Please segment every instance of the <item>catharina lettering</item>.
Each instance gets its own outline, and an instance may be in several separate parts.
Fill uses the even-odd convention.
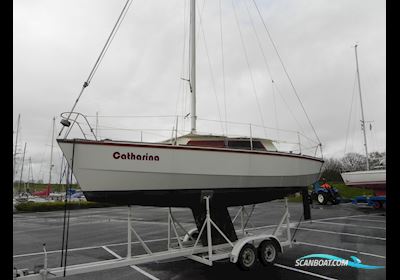
[[[159,161],[159,156],[155,155],[149,155],[148,153],[144,154],[125,153],[115,152],[113,154],[113,158],[116,159],[129,160],[148,161]]]

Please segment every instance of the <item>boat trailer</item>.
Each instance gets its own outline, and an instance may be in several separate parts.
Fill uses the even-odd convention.
[[[212,267],[214,261],[229,259],[231,263],[235,263],[243,270],[249,270],[256,264],[257,256],[262,265],[272,265],[278,254],[283,252],[283,248],[287,246],[292,247],[292,238],[290,230],[289,212],[287,198],[285,198],[285,210],[278,225],[273,229],[272,233],[268,233],[264,228],[272,228],[268,226],[253,228],[246,228],[254,209],[254,205],[249,215],[242,205],[232,221],[233,223],[240,215],[241,221],[241,229],[235,231],[242,236],[234,242],[230,241],[217,225],[212,221],[210,213],[209,196],[204,196],[206,204],[206,217],[200,231],[196,228],[187,231],[175,218],[172,213],[170,207],[168,213],[168,246],[166,251],[156,252],[152,252],[145,242],[135,230],[132,223],[133,209],[130,205],[128,211],[127,257],[123,258],[67,266],[54,268],[49,268],[47,264],[48,257],[45,245],[43,246],[44,254],[44,259],[43,268],[35,272],[24,269],[14,269],[14,279],[44,280],[122,267],[161,261],[180,257],[184,257]],[[135,235],[139,242],[147,253],[145,254],[132,256],[132,233]],[[213,226],[227,242],[213,246],[211,231]],[[277,237],[280,235],[282,227],[286,227],[286,240],[281,240]],[[199,240],[204,233],[207,237],[207,246],[199,244]],[[185,232],[184,236],[178,236],[177,226]],[[250,231],[264,229],[263,232],[255,234]],[[172,243],[174,238],[178,242]],[[175,237],[171,238],[171,232]]]

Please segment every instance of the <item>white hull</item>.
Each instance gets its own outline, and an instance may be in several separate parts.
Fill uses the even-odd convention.
[[[386,187],[386,171],[387,170],[384,169],[380,170],[358,171],[353,172],[349,172],[341,173],[342,178],[346,185],[350,186],[359,187],[374,188],[378,189],[381,188],[381,189]]]
[[[311,184],[318,180],[323,161],[315,158],[290,154],[267,152],[236,151],[212,148],[173,146],[169,145],[117,142],[77,141],[74,145],[71,141],[58,140],[59,145],[71,166],[74,152],[73,173],[83,191],[128,191],[161,190],[213,189],[236,188],[294,187],[303,187]],[[122,155],[140,155],[140,159],[122,159]],[[142,159],[147,154],[147,159]],[[153,160],[148,160],[151,155]],[[158,161],[153,159],[157,156]]]

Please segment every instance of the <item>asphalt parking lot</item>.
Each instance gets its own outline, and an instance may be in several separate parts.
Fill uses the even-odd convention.
[[[353,256],[357,257],[363,264],[377,266],[386,266],[386,219],[385,212],[366,207],[349,204],[314,206],[311,210],[313,221],[303,221],[297,226],[302,214],[302,203],[289,203],[291,227],[295,242],[293,248],[285,248],[284,253],[279,256],[274,266],[268,268],[258,263],[252,271],[242,271],[227,260],[214,262],[212,267],[184,258],[76,275],[65,277],[69,279],[214,279],[223,277],[227,279],[375,279],[386,279],[386,268],[372,269],[361,269],[352,267],[314,266],[296,266],[296,260],[308,254],[329,254],[348,260]],[[68,265],[108,260],[126,256],[127,228],[127,207],[112,207],[71,211],[68,245]],[[49,258],[48,267],[60,267],[63,224],[63,211],[37,213],[17,213],[13,215],[13,255],[14,267],[34,269],[34,266],[43,264],[43,251],[42,244],[46,243]],[[134,206],[134,228],[153,251],[161,251],[167,249],[167,208],[144,207]],[[281,200],[257,205],[247,227],[254,228],[270,228],[278,224],[284,209],[284,204]],[[193,218],[189,209],[173,208],[174,215],[187,230],[194,226]],[[132,254],[145,254],[144,249],[138,244],[137,239],[133,239]],[[232,218],[236,213],[238,208],[229,208]]]

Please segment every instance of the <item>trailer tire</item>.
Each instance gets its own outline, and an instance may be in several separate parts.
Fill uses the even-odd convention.
[[[323,205],[327,204],[327,199],[326,194],[325,194],[321,192],[322,193],[318,193],[317,196],[317,200],[319,204]]]
[[[382,207],[382,203],[379,201],[375,201],[373,204],[373,208],[376,209],[381,209]]]
[[[268,266],[273,264],[277,257],[278,253],[281,250],[277,247],[276,243],[271,240],[265,240],[259,245],[258,250],[258,256],[260,261],[264,266]]]
[[[247,243],[242,248],[239,254],[237,263],[238,267],[242,270],[250,270],[255,264],[257,259],[255,247],[251,244]]]
[[[198,238],[199,232],[197,228],[194,228],[190,230],[189,229],[188,233],[185,234],[183,241],[186,242],[190,240],[194,240],[194,241]]]
[[[332,200],[332,204],[336,205],[340,203],[341,199],[341,197],[339,196],[337,196]]]

